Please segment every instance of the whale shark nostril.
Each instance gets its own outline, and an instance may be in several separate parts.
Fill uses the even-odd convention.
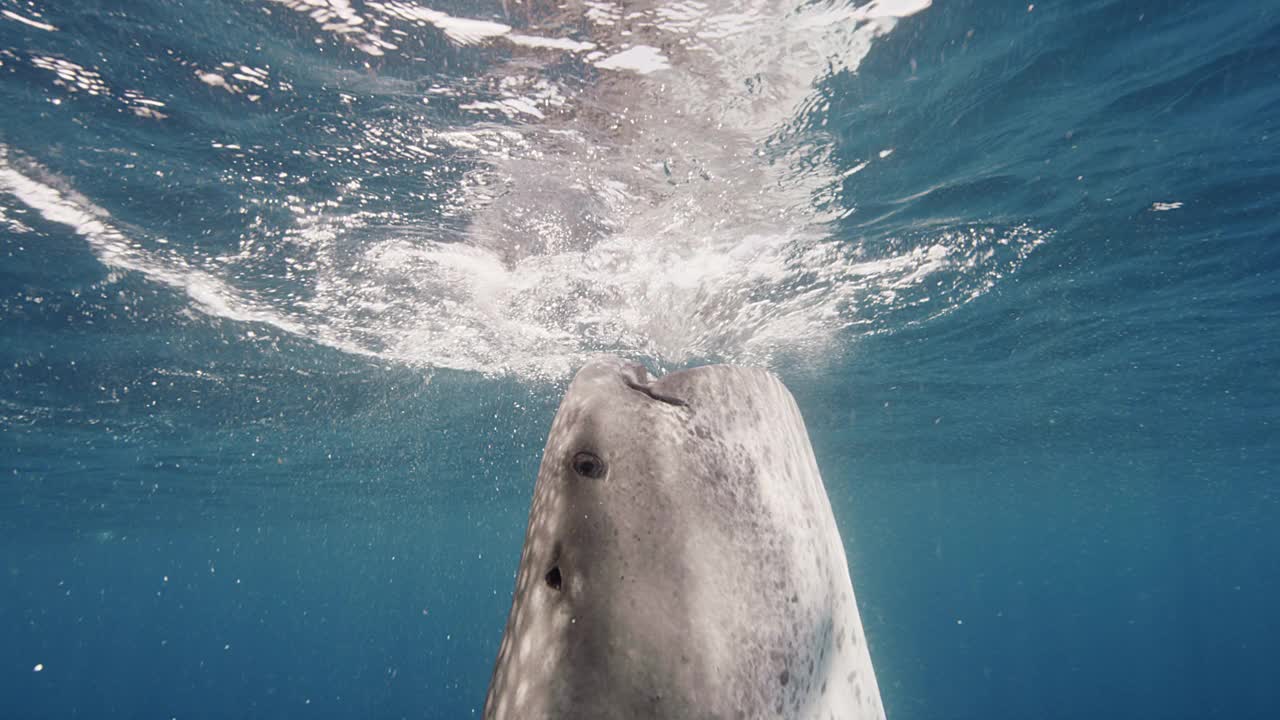
[[[546,573],[545,578],[546,584],[554,590],[561,591],[562,581],[559,565],[553,567]]]

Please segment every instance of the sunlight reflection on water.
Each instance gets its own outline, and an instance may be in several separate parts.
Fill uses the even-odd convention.
[[[294,151],[302,171],[275,171],[269,148],[218,137],[209,146],[240,163],[226,183],[245,185],[244,208],[284,207],[292,222],[242,242],[239,253],[211,254],[173,245],[142,227],[128,237],[107,213],[32,162],[2,160],[0,186],[22,203],[83,236],[104,264],[183,291],[200,313],[265,324],[347,351],[408,364],[550,379],[563,377],[589,352],[608,351],[643,357],[662,368],[702,358],[773,366],[783,355],[821,358],[848,334],[884,331],[900,315],[933,317],[977,297],[1019,266],[1047,234],[1032,228],[959,225],[869,246],[857,237],[834,237],[834,225],[858,212],[842,183],[873,163],[894,162],[889,148],[848,168],[837,167],[825,129],[827,106],[818,84],[837,73],[854,73],[875,42],[894,31],[898,18],[929,9],[928,0],[870,3],[686,3],[655,7],[567,3],[540,17],[465,19],[409,2],[367,2],[357,7],[344,0],[267,0],[263,10],[287,10],[310,22],[311,31],[376,59],[400,52],[404,38],[434,27],[457,46],[502,47],[507,54],[480,79],[461,76],[347,124],[352,140]],[[286,71],[252,65],[247,58],[182,69],[187,78],[250,103],[283,102],[298,93]],[[97,70],[33,54],[26,62],[51,71],[65,91],[117,97],[139,116],[163,123],[171,109],[133,89],[117,94]],[[397,197],[364,187],[360,173],[397,165],[409,167],[429,190]],[[351,179],[320,199],[302,192],[315,172],[345,164]],[[423,107],[451,102],[459,118],[444,125],[423,115]],[[443,224],[421,225],[408,208],[434,204]],[[363,98],[345,89],[338,99],[356,114]],[[461,235],[442,231],[449,217],[463,222]],[[390,206],[371,210],[365,204],[390,198]]]

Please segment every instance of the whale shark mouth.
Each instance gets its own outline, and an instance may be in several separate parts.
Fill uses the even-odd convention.
[[[656,391],[650,383],[654,380],[643,365],[638,363],[629,362],[622,365],[620,372],[621,378],[628,387],[641,393],[656,401],[678,407],[685,407],[689,404],[683,399]]]
[[[638,383],[629,378],[624,381],[632,389],[642,393],[654,400],[674,406],[679,407],[684,407],[688,406],[688,402],[682,399],[655,391],[652,387]]]

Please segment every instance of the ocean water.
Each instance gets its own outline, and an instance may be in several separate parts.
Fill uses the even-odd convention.
[[[0,0],[0,718],[476,718],[502,633],[544,434],[571,372],[595,351],[637,357],[658,373],[715,360],[772,367],[791,387],[805,416],[844,539],[888,718],[1270,718],[1280,713],[1276,654],[1280,630],[1280,7],[1268,2],[685,0],[670,3],[380,0]]]

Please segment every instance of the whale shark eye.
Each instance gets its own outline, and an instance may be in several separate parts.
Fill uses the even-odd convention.
[[[573,456],[571,465],[574,472],[580,476],[593,479],[597,479],[605,475],[606,467],[602,459],[592,453],[586,452],[578,452]]]

